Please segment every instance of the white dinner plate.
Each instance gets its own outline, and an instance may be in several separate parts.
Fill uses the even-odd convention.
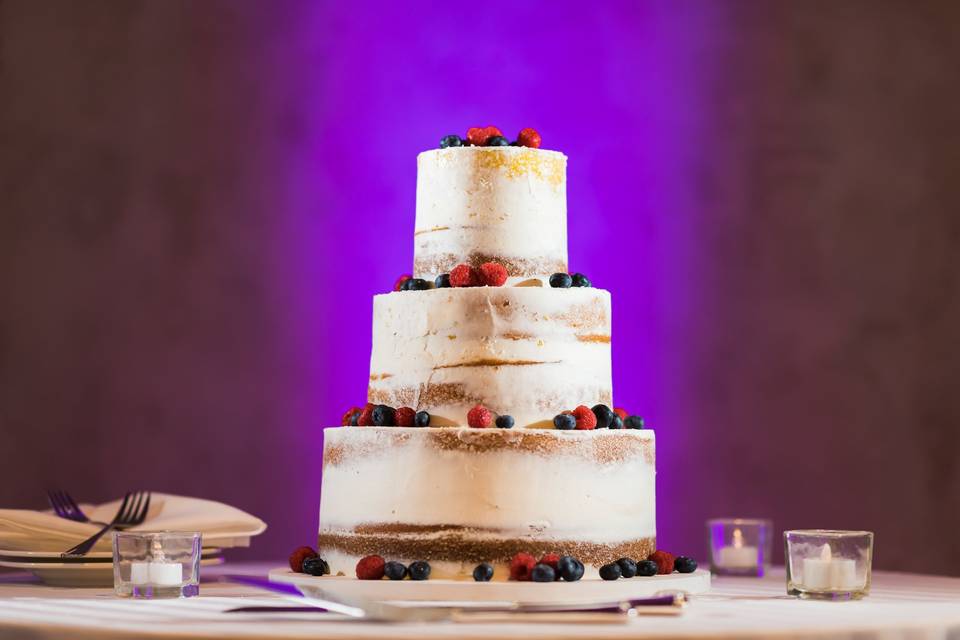
[[[710,590],[711,573],[701,568],[690,574],[675,574],[605,581],[598,579],[583,580],[571,583],[563,582],[543,583],[502,581],[480,582],[439,579],[422,581],[360,580],[353,577],[337,576],[313,576],[293,572],[288,568],[278,568],[269,572],[270,581],[293,584],[305,595],[322,598],[326,595],[335,600],[355,596],[379,601],[516,602],[554,604],[582,602],[604,602],[649,597],[663,591],[682,591],[692,595]]]
[[[95,558],[61,559],[57,555],[56,560],[37,557],[0,557],[0,566],[27,571],[38,577],[44,583],[53,586],[88,587],[108,587],[113,585],[112,552],[97,552],[97,556],[106,553],[106,558]],[[200,566],[211,566],[223,564],[224,560],[220,549],[210,549],[202,550]],[[0,555],[8,556],[10,552],[0,550]],[[21,554],[39,553],[37,552],[17,552]]]
[[[0,562],[12,562],[16,563],[27,562],[87,563],[100,562],[112,562],[112,551],[92,551],[81,557],[69,558],[62,558],[59,552],[48,551],[0,550]],[[222,547],[204,547],[201,551],[201,557],[222,554]]]

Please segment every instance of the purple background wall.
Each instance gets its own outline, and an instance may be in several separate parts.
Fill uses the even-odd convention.
[[[472,15],[433,5],[297,2],[0,2],[0,505],[38,507],[47,486],[65,486],[94,501],[139,486],[228,500],[265,518],[272,527],[243,557],[279,557],[314,534],[319,487],[320,429],[364,397],[368,366],[371,299],[411,265],[416,155],[447,133],[493,122],[510,134],[528,125],[569,156],[570,264],[613,292],[615,400],[646,416],[658,435],[659,530],[664,546],[703,555],[703,519],[720,514],[771,516],[779,527],[869,528],[878,532],[878,567],[960,574],[960,395],[954,391],[960,374],[960,205],[957,64],[960,57],[960,7],[952,3],[610,2],[585,10],[580,3],[489,3]]]

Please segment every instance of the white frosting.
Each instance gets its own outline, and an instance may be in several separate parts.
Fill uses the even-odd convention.
[[[432,278],[459,263],[469,262],[472,256],[490,256],[507,265],[513,279],[535,276],[547,277],[553,272],[566,270],[567,259],[565,170],[566,158],[562,153],[521,147],[467,147],[432,150],[419,154],[416,205],[415,276]],[[437,268],[436,260],[445,260],[444,256],[454,257]]]
[[[478,401],[496,413],[513,415],[518,427],[550,421],[558,413],[579,406],[613,402],[610,349],[610,297],[607,291],[589,288],[478,287],[441,289],[383,294],[374,298],[373,346],[371,360],[370,401],[428,411],[436,418],[432,424],[466,424],[466,414]],[[461,391],[460,397],[452,398],[441,390],[455,387]]]
[[[452,525],[482,529],[475,537],[512,538],[532,536],[539,540],[579,540],[597,543],[614,543],[655,535],[655,473],[653,461],[638,453],[621,460],[601,461],[585,454],[504,449],[484,450],[438,448],[428,436],[434,428],[405,430],[413,434],[403,442],[388,436],[391,428],[359,427],[325,430],[326,456],[334,445],[367,446],[370,455],[349,455],[334,464],[325,464],[321,494],[321,531],[350,532],[360,524],[401,523],[407,525]],[[609,435],[602,431],[567,433],[543,431],[544,437],[575,438],[589,452],[592,438]],[[617,437],[645,439],[653,446],[653,431],[618,431]],[[440,534],[420,533],[420,540]]]

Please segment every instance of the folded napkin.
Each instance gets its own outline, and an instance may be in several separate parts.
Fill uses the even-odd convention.
[[[266,524],[259,519],[234,507],[213,501],[153,492],[145,523],[127,530],[136,531],[200,531],[203,535],[203,546],[244,546],[244,541],[266,530]],[[51,512],[14,509],[0,509],[0,550],[33,551],[62,551],[88,538],[100,529],[100,525],[75,522],[57,517]],[[117,514],[122,498],[102,505],[81,505],[85,514],[94,521],[108,522]],[[106,535],[94,547],[94,551],[109,551],[112,546],[110,535]]]

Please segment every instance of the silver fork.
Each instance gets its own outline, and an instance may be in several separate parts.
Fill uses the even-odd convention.
[[[149,507],[151,495],[149,492],[137,492],[129,492],[125,494],[117,513],[112,520],[91,537],[61,554],[62,557],[77,557],[86,555],[103,535],[112,529],[120,530],[144,523]]]
[[[88,523],[94,522],[84,513],[76,501],[65,490],[47,491],[48,501],[58,517],[77,522]],[[95,523],[103,525],[106,523]]]

